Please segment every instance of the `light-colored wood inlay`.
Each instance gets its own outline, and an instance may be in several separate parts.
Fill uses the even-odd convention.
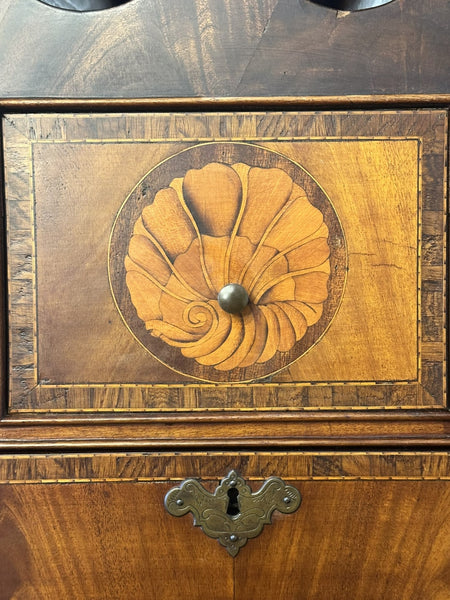
[[[439,140],[428,141],[426,119],[436,119],[437,132],[443,124],[441,111],[392,111],[374,112],[355,111],[344,113],[259,113],[232,115],[213,113],[190,115],[64,115],[56,122],[53,116],[8,117],[6,148],[10,155],[27,153],[25,143],[32,133],[33,155],[48,164],[47,176],[36,167],[35,193],[43,194],[51,177],[58,182],[58,162],[77,162],[86,176],[69,178],[59,190],[53,183],[47,209],[37,201],[37,264],[38,350],[34,361],[22,353],[30,344],[12,344],[12,363],[25,363],[13,373],[13,381],[28,381],[29,390],[36,385],[35,372],[39,370],[39,386],[12,408],[19,411],[42,401],[50,410],[79,409],[134,410],[213,409],[212,396],[220,397],[220,409],[250,409],[260,404],[246,387],[239,396],[227,392],[227,401],[217,392],[182,398],[187,379],[160,365],[139,348],[123,327],[106,286],[105,271],[99,270],[109,229],[87,224],[112,222],[120,200],[146,172],[151,161],[158,162],[189,146],[192,142],[135,142],[150,134],[160,141],[163,133],[174,140],[182,127],[184,140],[219,140],[207,136],[219,127],[224,140],[250,140],[286,155],[308,169],[331,199],[345,230],[349,253],[349,274],[343,302],[334,321],[322,340],[289,369],[274,377],[270,385],[291,386],[292,394],[276,394],[277,400],[266,395],[261,408],[347,408],[355,401],[360,407],[438,405],[433,399],[438,392],[440,350],[445,303],[442,284],[444,255],[442,212],[438,194],[444,192],[441,179],[430,179],[430,153],[441,153]],[[25,283],[32,273],[27,253],[11,253],[10,289],[18,300],[10,325],[14,340],[20,330],[28,337],[30,297],[18,277],[22,272]],[[20,187],[15,173],[10,169],[10,222],[26,228],[26,207],[13,199]],[[53,252],[72,257],[69,271],[50,259]],[[53,235],[64,221],[63,207],[67,206],[71,221],[60,240]],[[426,206],[421,201],[421,163],[427,171]],[[91,361],[89,337],[95,331],[99,361]],[[53,288],[62,280],[59,299],[44,291],[48,280]],[[341,345],[344,349],[342,360],[328,358]],[[77,242],[85,239],[92,251],[88,256]],[[97,136],[76,134],[94,128]],[[83,300],[96,293],[96,303]],[[362,383],[357,399],[352,389]],[[267,135],[282,128],[281,137]],[[77,215],[91,215],[83,224]],[[360,135],[363,125],[371,135]],[[384,381],[389,387],[374,391]],[[22,236],[26,245],[26,229],[21,229]],[[421,286],[422,272],[428,287]],[[421,393],[414,391],[416,385],[423,386]],[[102,191],[95,185],[101,177]],[[376,136],[377,127],[386,135]],[[123,177],[113,179],[119,169]],[[422,144],[425,161],[420,160]],[[362,176],[366,185],[357,185]],[[424,213],[424,232],[420,224]],[[77,202],[62,202],[69,197]]]

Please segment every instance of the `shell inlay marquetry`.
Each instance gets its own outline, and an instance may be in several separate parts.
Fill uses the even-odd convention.
[[[163,363],[180,372],[209,381],[245,381],[266,377],[292,363],[314,345],[325,332],[338,308],[344,287],[346,264],[345,239],[337,215],[323,190],[302,167],[281,155],[251,144],[214,143],[195,146],[169,158],[151,171],[141,180],[122,206],[112,232],[110,254],[111,287],[124,322],[141,344]],[[230,284],[238,284],[248,293],[248,304],[234,314],[223,309],[217,299],[221,289]]]
[[[402,110],[353,111],[58,114],[7,115],[4,119],[6,242],[8,246],[8,409],[11,413],[166,413],[314,411],[442,409],[446,407],[446,169],[447,113],[436,109]],[[309,419],[304,431],[317,439]]]

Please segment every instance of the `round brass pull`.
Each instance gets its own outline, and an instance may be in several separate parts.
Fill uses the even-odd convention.
[[[223,310],[231,314],[235,314],[239,313],[247,306],[249,299],[247,292],[243,286],[239,284],[233,283],[225,286],[219,291],[217,299],[220,306]]]

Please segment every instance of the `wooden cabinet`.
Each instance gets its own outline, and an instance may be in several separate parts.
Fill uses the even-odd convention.
[[[5,457],[2,462],[1,484],[14,473],[15,482],[2,485],[1,566],[4,598],[161,598],[172,600],[185,588],[196,598],[269,598],[280,592],[307,599],[343,598],[347,595],[357,599],[392,597],[407,600],[423,598],[445,598],[450,583],[448,575],[449,531],[449,452],[324,452],[274,452],[234,452],[124,453]],[[235,559],[193,525],[190,516],[175,518],[164,512],[163,495],[189,473],[195,473],[211,491],[230,466],[237,468],[255,489],[275,472],[302,492],[302,506],[294,515],[274,515],[273,522],[243,548]]]
[[[307,600],[443,600],[450,596],[449,564],[450,422],[447,401],[447,261],[448,62],[441,50],[448,42],[443,23],[447,2],[396,1],[368,12],[338,13],[310,2],[263,2],[237,3],[183,3],[183,7],[137,0],[110,10],[87,14],[64,12],[35,1],[7,2],[0,9],[0,49],[18,68],[5,70],[1,85],[4,232],[2,273],[3,413],[0,425],[0,599],[134,599],[161,598],[268,599],[279,593]],[[163,507],[166,494],[187,479],[197,479],[211,494],[232,469],[245,479],[254,494],[273,475],[299,490],[303,502],[292,515],[274,511],[271,522],[234,557],[193,523],[192,514],[175,518]],[[238,291],[237,308],[229,306],[228,284]],[[392,61],[404,40],[414,45]],[[302,73],[292,57],[296,52],[307,68]],[[23,41],[21,53],[5,33]],[[55,43],[62,51],[48,62]],[[189,52],[188,40],[197,40],[199,47]],[[184,37],[173,45],[182,22]],[[358,39],[367,53],[352,49]],[[392,36],[392,19],[401,24]],[[123,32],[134,29],[133,43]],[[319,25],[328,37],[314,35]],[[370,61],[366,45],[375,44]]]

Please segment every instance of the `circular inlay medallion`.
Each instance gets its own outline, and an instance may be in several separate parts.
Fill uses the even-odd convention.
[[[292,363],[314,345],[325,332],[339,307],[346,277],[347,261],[344,233],[334,208],[319,184],[298,164],[281,154],[251,143],[217,142],[193,146],[166,159],[151,170],[137,185],[122,205],[112,229],[109,252],[109,268],[111,289],[118,309],[130,332],[156,358],[176,371],[202,380],[216,382],[243,382],[267,377]]]

